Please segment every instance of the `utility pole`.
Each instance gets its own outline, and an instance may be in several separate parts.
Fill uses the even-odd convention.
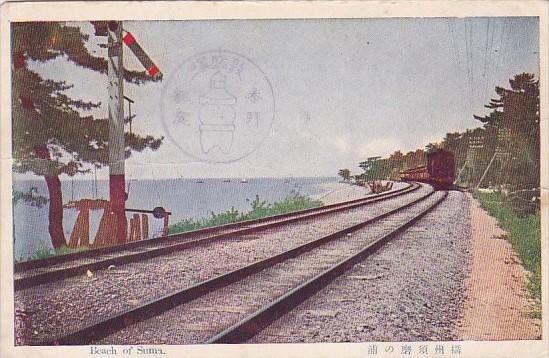
[[[476,187],[479,188],[490,169],[495,161],[499,162],[499,169],[498,178],[500,181],[504,174],[506,165],[510,157],[509,147],[509,143],[511,135],[510,129],[506,128],[498,128],[497,133],[497,145],[494,153],[490,161],[478,183]]]
[[[464,183],[467,185],[471,184],[472,180],[476,177],[478,163],[480,155],[478,154],[483,150],[484,144],[484,136],[475,136],[471,133],[469,137],[469,145],[465,161],[457,176],[456,183]],[[463,176],[465,176],[466,180],[463,180]]]
[[[108,21],[108,58],[107,62],[109,103],[108,101],[109,129],[109,188],[111,208],[116,220],[116,243],[120,244],[126,242],[127,228],[127,223],[125,213],[125,202],[126,198],[125,185],[125,164],[124,115],[123,50],[122,43],[122,21]]]

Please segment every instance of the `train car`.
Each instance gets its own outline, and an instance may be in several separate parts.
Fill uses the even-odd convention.
[[[453,185],[455,174],[455,163],[454,156],[451,152],[441,149],[439,149],[427,154],[427,165],[405,170],[401,172],[401,179],[407,181],[415,181],[424,182],[433,185],[437,189],[450,189]]]
[[[455,180],[455,159],[453,153],[442,149],[427,154],[428,170],[430,177],[429,181],[436,189],[449,189],[452,187]]]

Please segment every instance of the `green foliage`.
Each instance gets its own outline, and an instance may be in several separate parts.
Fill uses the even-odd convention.
[[[12,202],[13,206],[17,205],[21,201],[25,202],[35,207],[40,208],[44,206],[49,200],[45,197],[37,194],[39,190],[35,187],[32,187],[26,192],[14,190],[12,196],[13,194]]]
[[[290,212],[312,208],[319,207],[323,205],[322,201],[317,200],[313,200],[307,196],[301,195],[297,192],[293,192],[282,201],[273,203],[270,207],[270,210],[267,212],[268,216],[283,214]]]
[[[508,194],[507,200],[513,212],[522,217],[529,214],[533,214],[537,213],[540,209],[540,190],[520,190],[520,191]]]
[[[508,161],[494,161],[482,182],[482,187],[502,186],[514,190],[539,188],[540,154],[539,81],[535,80],[533,74],[523,73],[514,76],[509,82],[511,88],[495,87],[497,98],[493,99],[485,107],[493,110],[489,115],[482,117],[474,115],[474,118],[482,122],[483,126],[462,132],[447,133],[441,144],[444,149],[453,153],[455,157],[456,173],[460,180],[457,184],[471,188],[476,187],[495,153],[497,144],[508,154]],[[426,164],[426,153],[435,149],[436,145],[430,142],[425,148],[403,154],[398,150],[387,158],[372,157],[358,164],[364,171],[365,179],[371,181],[377,179],[397,179],[400,171]],[[483,148],[470,149],[469,144],[480,138]],[[468,153],[473,159],[473,168],[464,167]],[[504,139],[497,133],[507,130],[508,134]]]
[[[539,81],[534,80],[534,75],[529,73],[523,73],[514,76],[509,82],[511,88],[496,87],[495,91],[499,98],[493,99],[485,107],[493,110],[490,115],[482,117],[473,116],[484,124],[484,128],[493,143],[499,139],[500,148],[508,153],[510,159],[488,172],[486,183],[505,185],[517,189],[535,188],[539,187],[540,150]],[[498,131],[508,131],[507,136],[498,138]],[[496,146],[492,146],[491,150],[485,149],[491,158]],[[504,172],[502,176],[498,176],[500,172]]]
[[[340,175],[344,181],[349,181],[351,177],[351,173],[349,169],[340,169],[338,173],[339,177]]]
[[[46,62],[56,59],[63,59],[77,66],[97,73],[105,79],[105,91],[107,87],[107,56],[95,56],[89,36],[83,33],[79,26],[54,21],[50,22],[11,22],[11,39],[12,85],[11,90],[13,171],[19,173],[31,173],[45,176],[48,184],[50,204],[49,231],[53,247],[61,247],[65,242],[62,226],[62,197],[58,175],[64,174],[73,176],[79,173],[85,173],[108,164],[109,120],[105,118],[95,118],[90,112],[101,108],[101,104],[77,98],[70,98],[67,93],[73,86],[65,82],[43,78],[31,69],[33,64]],[[134,133],[125,133],[125,154],[127,159],[134,150],[140,152],[146,149],[157,150],[163,138],[155,138],[149,135],[141,136]],[[138,84],[148,81],[160,80],[160,76],[149,78],[144,71],[139,72],[122,69],[124,78],[128,81]]]
[[[246,214],[243,215],[243,220],[257,219],[258,218],[265,217],[273,215],[276,215],[271,213],[271,205],[270,205],[265,201],[261,201],[258,194],[255,198],[251,204],[252,210]]]
[[[476,191],[475,196],[480,202],[483,208],[496,218],[503,229],[509,233],[506,239],[510,242],[526,269],[530,272],[529,281],[527,286],[533,297],[539,301],[541,298],[541,231],[540,214],[539,210],[533,214],[517,214],[513,209],[513,205],[508,196],[500,192],[485,193]]]
[[[49,257],[65,255],[78,252],[86,251],[90,248],[86,247],[71,248],[67,246],[63,246],[57,249],[53,249],[44,246],[34,252],[31,256],[30,260],[35,260],[47,258]]]
[[[399,151],[397,151],[390,155],[389,158],[373,157],[367,158],[367,160],[359,163],[359,167],[364,170],[363,176],[364,180],[371,181],[376,180],[397,179],[400,171],[407,169],[412,168],[426,164],[426,152],[422,149],[417,149],[419,150],[409,152],[405,154]]]
[[[93,166],[100,167],[108,163],[108,146],[109,124],[107,118],[96,118],[88,113],[92,110],[100,108],[101,104],[69,97],[65,92],[74,86],[65,82],[45,79],[28,67],[29,63],[45,62],[58,58],[62,58],[80,67],[105,75],[107,71],[107,60],[104,56],[98,57],[93,55],[88,47],[89,36],[82,33],[79,27],[55,22],[21,22],[11,24],[13,69],[12,74],[12,102],[14,171],[21,173],[31,172],[38,175],[58,175],[63,173],[71,176],[89,171]],[[142,151],[147,148],[155,150],[160,146],[162,138],[126,133],[125,139],[128,157],[132,151]],[[138,72],[125,70],[124,75],[126,80],[138,84],[159,78],[148,79],[144,71]],[[108,84],[105,76],[105,89]],[[42,150],[43,156],[36,150]]]
[[[251,204],[251,211],[245,212],[240,212],[233,207],[226,211],[218,214],[211,212],[209,217],[197,219],[186,219],[169,227],[169,234],[180,233],[210,227],[250,220],[293,212],[310,208],[319,207],[323,205],[321,201],[313,200],[306,196],[300,194],[294,191],[284,199],[284,200],[270,204],[265,201],[260,200],[258,194]]]

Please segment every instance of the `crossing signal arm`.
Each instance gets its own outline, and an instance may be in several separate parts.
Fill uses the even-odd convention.
[[[162,74],[159,69],[154,63],[143,49],[138,43],[133,35],[129,32],[124,30],[124,34],[122,40],[128,47],[136,57],[145,69],[149,77],[161,76]],[[117,22],[115,21],[90,21],[94,27],[94,31],[96,36],[108,36],[108,28],[116,28]]]
[[[153,62],[143,49],[137,42],[133,36],[130,32],[125,31],[125,33],[122,39],[123,41],[128,47],[136,57],[146,70],[148,76],[153,77],[156,75],[161,76],[161,73],[159,69]]]

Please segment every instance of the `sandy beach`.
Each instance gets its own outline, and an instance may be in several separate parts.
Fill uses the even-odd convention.
[[[326,205],[333,204],[339,202],[362,198],[370,193],[369,188],[361,187],[355,185],[351,185],[343,183],[324,183],[317,186],[322,190],[321,194],[311,196],[313,199],[320,200]]]

